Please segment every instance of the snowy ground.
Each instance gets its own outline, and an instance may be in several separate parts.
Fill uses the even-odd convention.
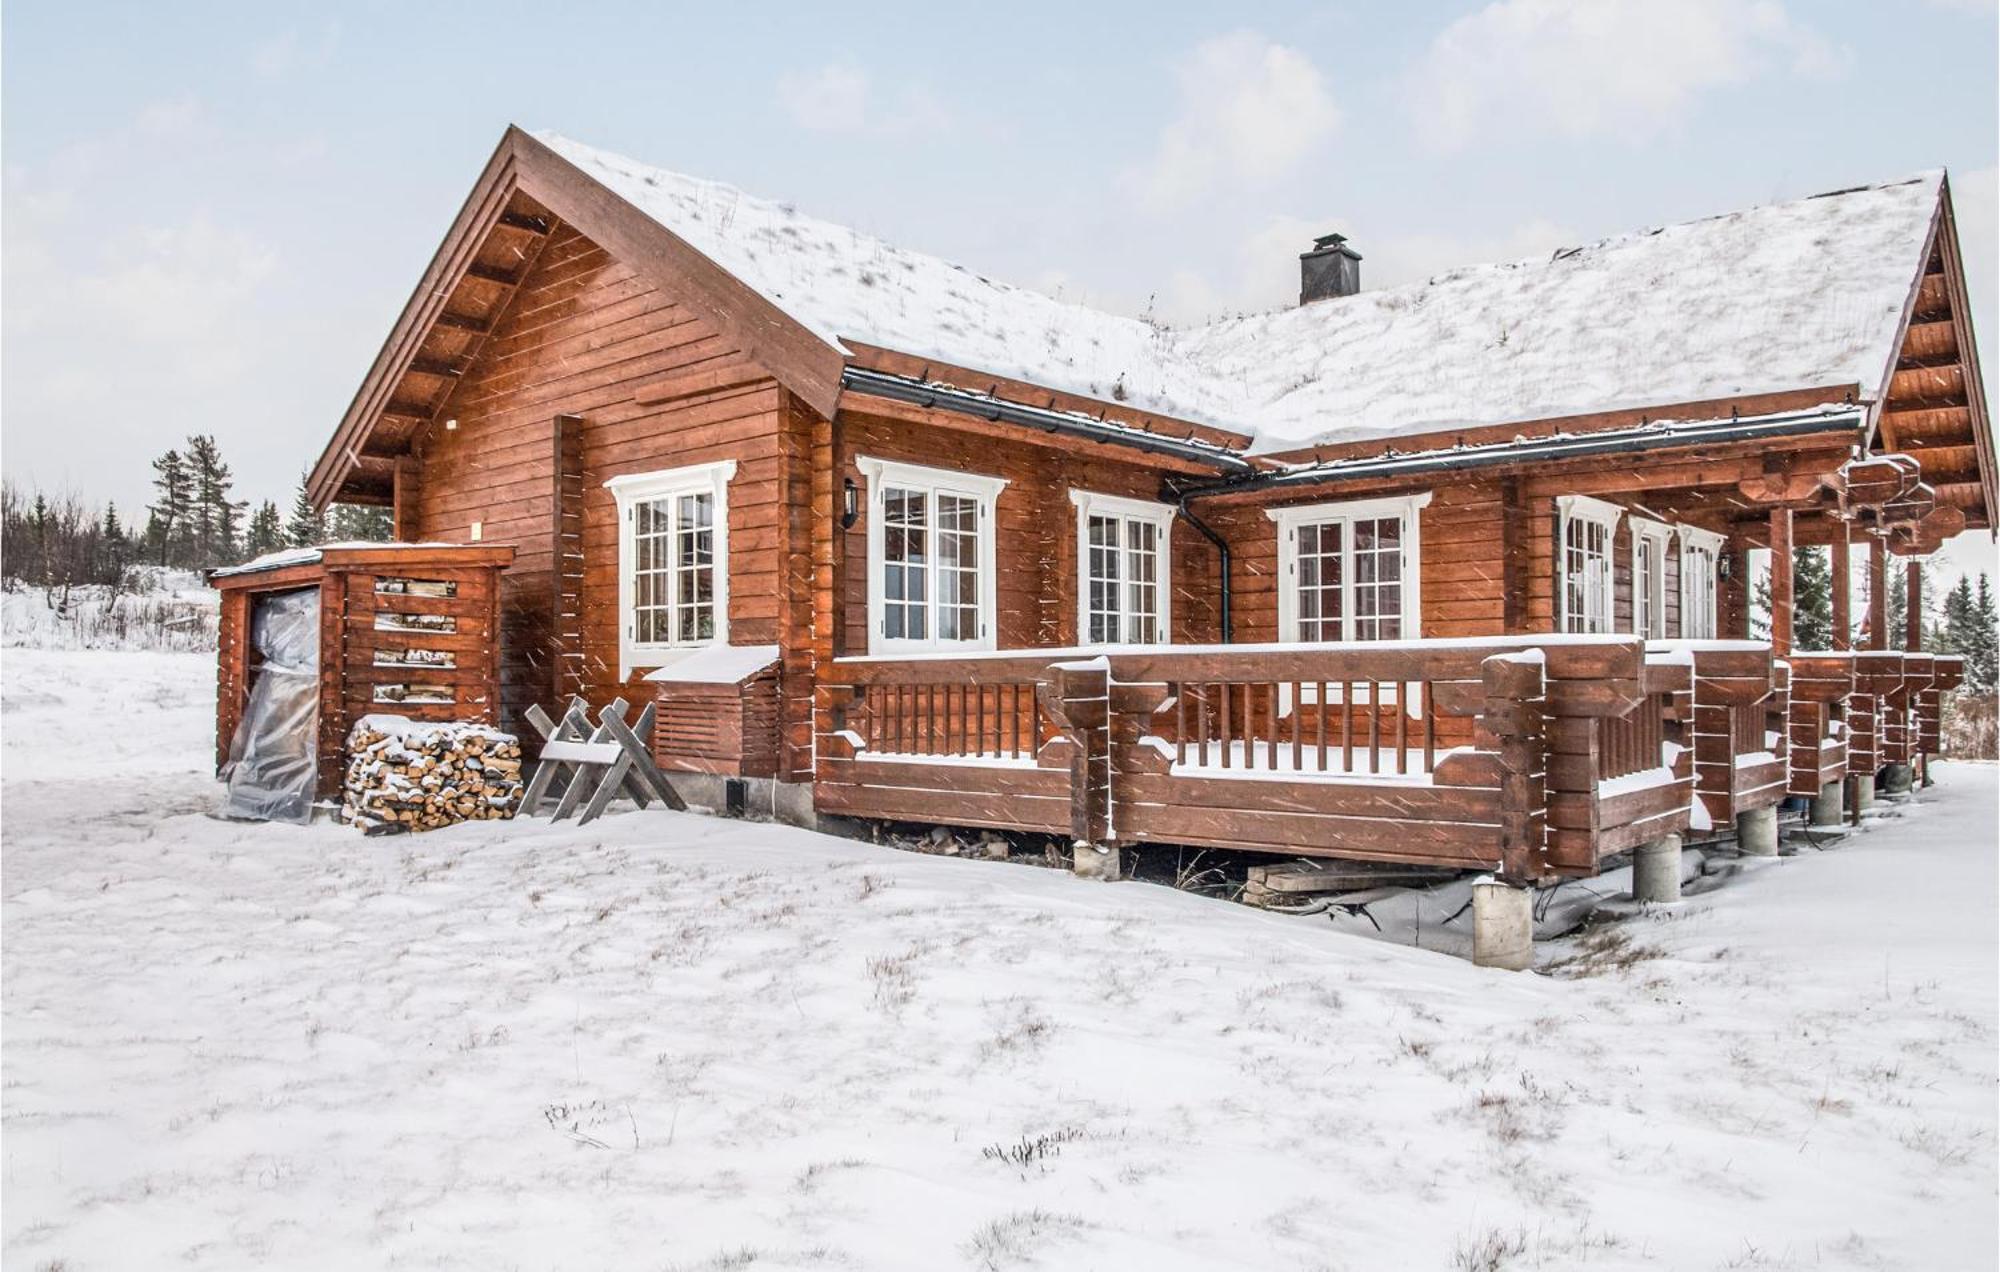
[[[1948,765],[1917,806],[1837,848],[1754,870],[1679,909],[1542,951],[1557,975],[1515,975],[1142,884],[1098,885],[1027,867],[914,855],[783,829],[659,813],[618,815],[581,830],[521,822],[394,839],[211,821],[209,657],[4,651],[4,1265],[8,1268],[250,1267],[681,1268],[1972,1268],[1995,1260],[1995,769]]]

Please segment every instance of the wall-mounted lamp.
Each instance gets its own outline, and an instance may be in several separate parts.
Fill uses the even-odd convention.
[[[843,529],[851,529],[859,515],[859,491],[855,482],[850,478],[843,478],[843,500],[840,522]]]
[[[1726,583],[1731,579],[1732,571],[1732,554],[1725,552],[1720,554],[1720,558],[1718,562],[1718,574],[1721,581]]]
[[[454,418],[449,418],[444,421],[445,431],[456,431],[458,427],[458,421]]]

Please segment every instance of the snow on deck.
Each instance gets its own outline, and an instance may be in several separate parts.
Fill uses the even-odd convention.
[[[1178,329],[1066,303],[744,193],[542,132],[536,137],[834,345],[853,340],[1252,434],[1258,451],[1281,451],[1323,441],[1381,438],[1807,387],[1858,385],[1873,397],[1888,374],[1904,304],[1916,279],[1943,177],[1941,172],[1622,235],[1536,259],[1455,269],[1419,283]]]
[[[1994,767],[1939,763],[1937,785],[1834,848],[1777,861],[1674,908],[1540,948],[1542,964],[1585,958],[1549,977],[1485,971],[1431,949],[1463,942],[1463,895],[1424,894],[1418,950],[1146,884],[1083,883],[1055,870],[926,856],[764,824],[619,810],[585,827],[530,820],[371,840],[344,828],[241,825],[212,820],[213,657],[8,650],[1,669],[6,1180],[0,1234],[8,1267],[870,1268],[1953,1268],[1993,1266],[1996,1045]]]

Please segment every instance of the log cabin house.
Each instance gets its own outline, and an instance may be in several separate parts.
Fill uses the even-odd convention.
[[[1995,466],[1947,180],[1938,172],[1609,239],[1537,260],[1456,270],[1407,287],[1361,290],[1358,252],[1335,234],[1303,253],[1297,307],[1177,329],[1064,303],[741,193],[548,135],[507,130],[309,477],[314,500],[390,504],[399,539],[503,543],[501,723],[514,726],[529,703],[653,695],[661,766],[797,821],[828,814],[1061,833],[1098,848],[1078,868],[1115,866],[1117,844],[1173,843],[1489,870],[1518,882],[1591,874],[1608,855],[1728,828],[1775,851],[1774,809],[1789,794],[1835,808],[1922,768],[1955,667],[1887,629],[1887,570],[1993,521]],[[1830,543],[1837,587],[1834,649],[1792,648],[1790,546]],[[1770,639],[1750,640],[1750,551],[1773,560]],[[1851,553],[1865,554],[1872,584],[1857,616],[1846,583]]]

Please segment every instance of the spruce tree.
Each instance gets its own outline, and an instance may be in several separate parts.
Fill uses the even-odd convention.
[[[326,540],[327,528],[324,516],[314,505],[308,492],[306,474],[302,473],[285,527],[285,538],[288,545],[295,548],[312,547]]]
[[[257,508],[249,520],[243,546],[243,557],[251,558],[275,551],[284,546],[284,527],[276,503],[266,499]]]
[[[1793,646],[1800,651],[1826,650],[1832,646],[1832,572],[1826,549],[1798,546],[1793,553]],[[1753,610],[1753,635],[1760,639],[1769,639],[1772,592],[1770,575],[1766,574],[1758,582]]]
[[[98,581],[113,585],[119,584],[130,561],[131,546],[113,500],[107,504],[99,535],[100,555],[96,571]]]
[[[148,539],[157,563],[162,566],[186,564],[183,553],[194,494],[193,481],[186,461],[177,449],[170,449],[152,462],[156,475],[153,483],[158,494],[158,501],[150,506],[151,517],[148,529]]]

